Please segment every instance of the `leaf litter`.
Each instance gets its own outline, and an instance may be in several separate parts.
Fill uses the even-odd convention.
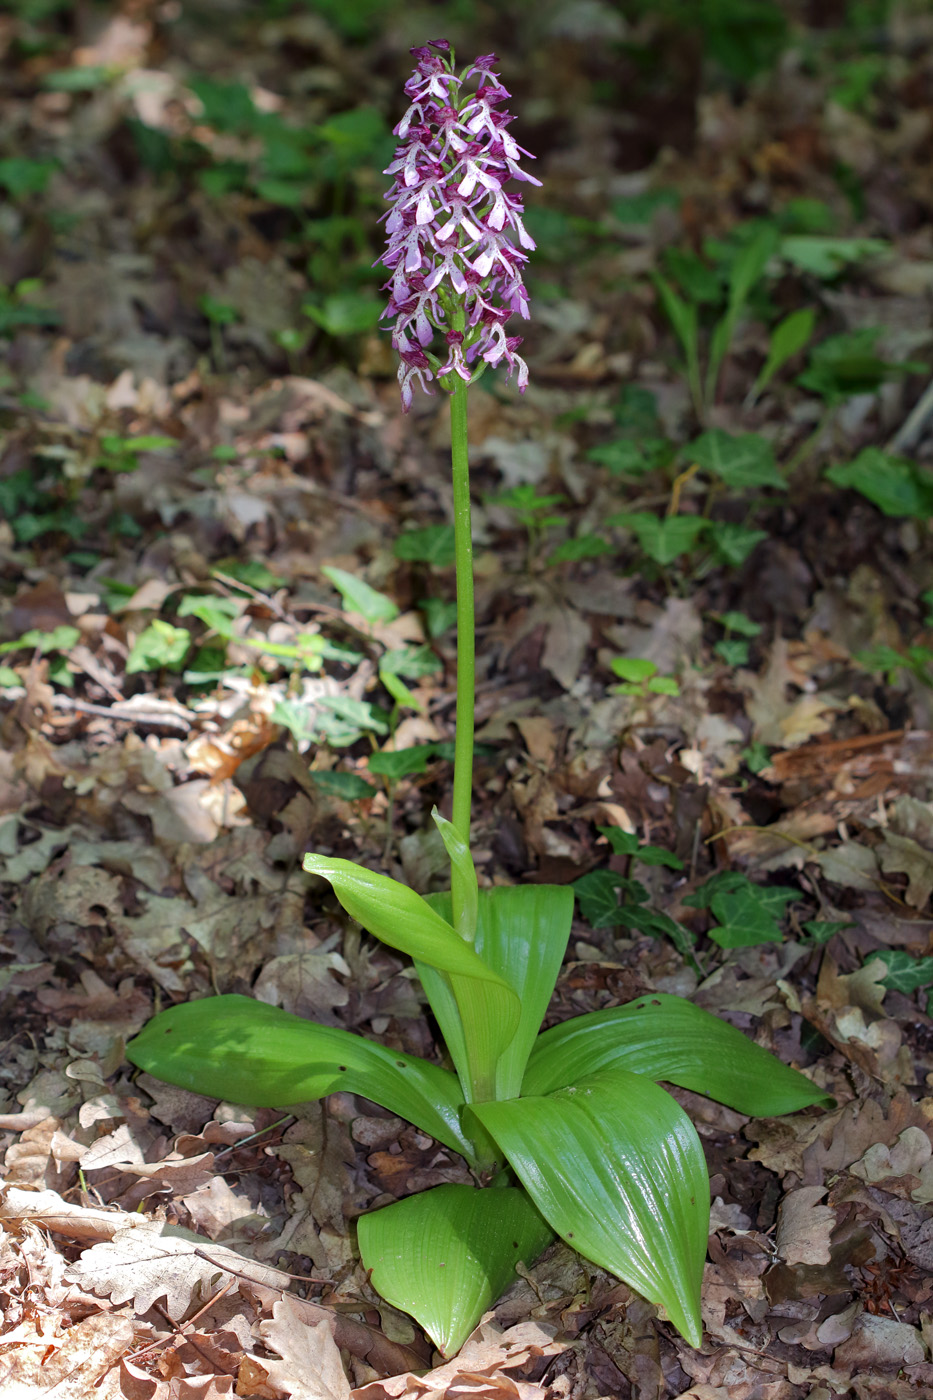
[[[390,355],[369,327],[340,340],[334,297],[296,326],[307,270],[291,236],[289,191],[253,162],[297,157],[280,110],[320,126],[354,109],[363,72],[385,120],[393,100],[382,78],[421,36],[371,29],[365,43],[310,11],[268,17],[240,6],[229,36],[147,14],[67,15],[48,48],[23,6],[3,21],[4,61],[15,78],[0,158],[11,213],[3,263],[9,375],[3,379],[0,821],[4,1059],[0,1071],[0,1384],[5,1395],[342,1397],[502,1396],[907,1400],[933,1385],[933,1022],[928,1011],[933,848],[928,525],[929,391],[896,361],[929,361],[930,337],[915,309],[930,293],[929,24],[908,4],[891,11],[891,70],[788,64],[739,87],[701,76],[691,46],[646,17],[634,39],[657,45],[684,78],[618,111],[601,99],[592,37],[618,16],[567,3],[545,37],[520,15],[507,72],[519,81],[521,52],[539,54],[541,214],[529,395],[474,394],[480,727],[475,822],[484,879],[570,883],[593,871],[641,882],[668,935],[579,918],[550,1021],[664,990],[691,996],[805,1071],[838,1100],[832,1111],[754,1122],[683,1092],[708,1155],[714,1199],[701,1351],[692,1351],[630,1290],[557,1246],[522,1274],[457,1357],[435,1368],[424,1336],[372,1292],[356,1258],[352,1221],[370,1207],[464,1175],[456,1156],[366,1101],[339,1094],[297,1118],[219,1103],[129,1073],[122,1048],[159,1004],[220,991],[249,991],[285,1008],[430,1057],[434,1043],[409,969],[314,894],[297,866],[307,846],[401,868],[424,890],[443,877],[427,814],[449,789],[451,577],[441,551],[405,558],[396,538],[450,519],[437,403],[399,417]],[[761,320],[741,323],[706,422],[692,431],[690,398],[649,275],[679,266],[707,295],[731,230],[754,213],[786,220],[770,294],[788,311],[812,303],[837,337],[880,328],[873,341],[831,345],[808,375],[853,374],[857,392],[821,402],[791,377],[747,391],[768,351]],[[561,500],[533,550],[521,519],[494,498],[523,487]],[[676,854],[684,869],[644,865],[605,842],[604,825]],[[617,658],[648,660],[673,690],[618,692]],[[158,141],[191,187],[185,216],[151,164]],[[733,453],[773,497],[728,496]],[[718,871],[752,882],[706,903],[691,898]],[[810,441],[787,499],[773,477]],[[776,922],[753,891],[791,890]],[[332,195],[298,162],[323,214]],[[861,492],[820,483],[819,461]],[[797,226],[831,217],[853,237]],[[777,929],[746,947],[730,929]],[[708,33],[708,67],[730,60]],[[735,532],[761,529],[742,559]]]

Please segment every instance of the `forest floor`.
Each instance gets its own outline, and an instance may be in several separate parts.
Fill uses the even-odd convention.
[[[16,3],[0,19],[5,102],[0,124],[0,716],[0,1388],[7,1400],[456,1397],[658,1400],[906,1400],[933,1392],[933,550],[933,19],[927,5],[787,6],[790,26],[763,61],[719,31],[584,3],[431,6]],[[523,398],[488,374],[470,395],[479,668],[473,845],[482,883],[578,883],[578,915],[548,1021],[673,991],[726,1018],[835,1096],[836,1108],[754,1120],[678,1089],[708,1152],[713,1207],[699,1351],[627,1287],[559,1244],[524,1272],[456,1358],[440,1360],[418,1327],[375,1295],[356,1254],[353,1222],[362,1212],[438,1183],[471,1179],[456,1156],[368,1101],[339,1093],[294,1115],[215,1102],[132,1071],[123,1049],[158,1007],[235,990],[413,1053],[441,1056],[406,960],[360,933],[300,861],[309,849],[357,860],[429,892],[445,877],[431,806],[450,811],[454,652],[447,405],[422,395],[403,417],[387,335],[378,329],[382,196],[413,45],[446,31],[464,59],[495,49],[541,188],[530,196],[532,318],[523,329],[532,382]],[[677,858],[648,864],[607,829]]]

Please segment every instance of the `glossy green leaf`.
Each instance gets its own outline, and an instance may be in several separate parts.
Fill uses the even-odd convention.
[[[727,1023],[683,998],[657,992],[619,1007],[584,1015],[565,1022],[540,1035],[532,1053],[523,1084],[523,1094],[545,1094],[586,1074],[619,1067],[654,1080],[664,1080],[705,1095],[740,1112],[756,1116],[783,1115],[812,1104],[832,1104],[830,1096]]]
[[[405,1118],[472,1162],[476,1154],[459,1121],[463,1098],[455,1075],[418,1057],[397,1052],[339,1028],[325,1027],[246,996],[226,995],[177,1005],[152,1018],[125,1051],[131,1063],[160,1079],[203,1095],[259,1107],[282,1107],[314,1100],[338,1091],[358,1093]]]
[[[520,1262],[529,1267],[553,1238],[552,1231],[524,1191],[518,1188],[481,1188],[449,1183],[407,1198],[358,1219],[358,1238],[362,1259],[379,1294],[396,1307],[414,1316],[446,1357],[457,1353],[482,1315],[516,1278],[515,1265]]]
[[[475,947],[485,962],[514,989],[520,1001],[521,1011],[518,1027],[496,1066],[495,1096],[508,1099],[518,1095],[528,1059],[552,995],[569,938],[573,912],[573,887],[532,885],[519,887],[504,886],[479,891],[477,929]],[[448,1035],[438,979],[419,967],[419,972],[456,1064],[457,1058],[453,1041]],[[450,913],[449,895],[429,896],[429,902],[440,911]]]
[[[701,1344],[700,1291],[709,1227],[709,1181],[702,1148],[692,1123],[677,1102],[649,1079],[620,1068],[585,1077],[554,1094],[472,1105],[469,1115],[475,1114],[501,1147],[538,1209],[562,1238],[585,1257],[618,1276],[652,1302],[663,1305],[671,1321],[693,1347]]]
[[[309,853],[304,858],[303,869],[326,879],[332,886],[342,907],[380,941],[446,972],[501,984],[501,978],[490,969],[470,944],[461,939],[447,919],[443,917],[422,897],[402,883],[349,861]],[[503,989],[514,999],[514,995],[508,987]]]
[[[469,1028],[469,1036],[457,1035],[455,1028],[440,1020],[466,1096],[491,1097],[496,1063],[517,1029],[522,1009],[516,991],[480,954],[473,945],[463,940],[432,904],[401,883],[347,861],[308,854],[303,869],[329,879],[343,908],[380,940],[416,959],[420,976],[426,967],[446,975],[449,987],[445,996],[453,998],[460,1023]],[[433,997],[430,983],[423,978],[428,996]]]

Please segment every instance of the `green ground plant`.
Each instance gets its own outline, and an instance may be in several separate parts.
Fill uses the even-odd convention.
[[[329,884],[342,911],[387,945],[411,957],[444,1042],[444,1064],[421,1059],[340,1029],[315,1024],[248,997],[225,995],[175,1006],[153,1018],[127,1049],[132,1063],[169,1082],[233,1102],[287,1106],[339,1091],[362,1094],[412,1122],[467,1162],[477,1183],[437,1187],[360,1217],[357,1233],[363,1262],[382,1298],[414,1315],[446,1356],[456,1351],[503,1288],[557,1235],[585,1258],[614,1273],[661,1307],[691,1345],[701,1342],[700,1291],[709,1225],[709,1177],[696,1129],[661,1080],[710,1095],[746,1114],[774,1114],[828,1101],[824,1092],[728,1025],[682,998],[655,994],[539,1032],[567,949],[574,891],[558,886],[480,887],[470,846],[474,729],[475,641],[467,404],[468,385],[486,368],[503,364],[524,389],[529,370],[502,329],[511,309],[526,307],[520,270],[531,244],[521,224],[521,199],[501,199],[502,165],[489,143],[508,142],[504,110],[491,115],[483,95],[499,82],[487,58],[458,74],[448,42],[438,40],[415,52],[418,67],[406,90],[415,105],[400,127],[385,263],[394,277],[391,306],[403,407],[435,381],[450,395],[457,642],[456,718],[451,819],[432,813],[450,863],[450,891],[424,897],[384,874],[327,854],[308,854],[303,864],[321,895]],[[359,580],[331,569],[328,575],[351,609],[387,622],[395,605]],[[673,860],[619,832],[607,839],[631,858]],[[455,215],[430,174],[437,163],[460,200]],[[477,141],[457,144],[442,133],[450,113]],[[428,139],[431,158],[422,169],[417,152]],[[422,537],[415,552],[434,547]]]

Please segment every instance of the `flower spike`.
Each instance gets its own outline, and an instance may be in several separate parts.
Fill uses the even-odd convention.
[[[434,378],[450,389],[453,375],[468,382],[488,367],[504,362],[523,393],[528,381],[527,365],[514,352],[521,338],[507,336],[503,324],[515,313],[528,318],[528,299],[521,272],[534,243],[522,220],[523,204],[520,195],[503,189],[510,179],[541,184],[519,166],[520,157],[529,155],[506,130],[512,119],[503,106],[510,95],[494,70],[495,54],[481,55],[459,75],[453,70],[453,53],[447,40],[437,39],[411,50],[417,66],[404,88],[411,105],[394,130],[401,142],[386,173],[394,177],[386,226],[388,247],[382,260],[391,273],[386,317],[394,318],[392,341],[400,356],[399,378],[404,411],[410,409],[415,381],[428,393]],[[429,349],[437,332],[444,339],[443,349],[435,354]],[[461,91],[468,79],[476,79],[476,91]]]

